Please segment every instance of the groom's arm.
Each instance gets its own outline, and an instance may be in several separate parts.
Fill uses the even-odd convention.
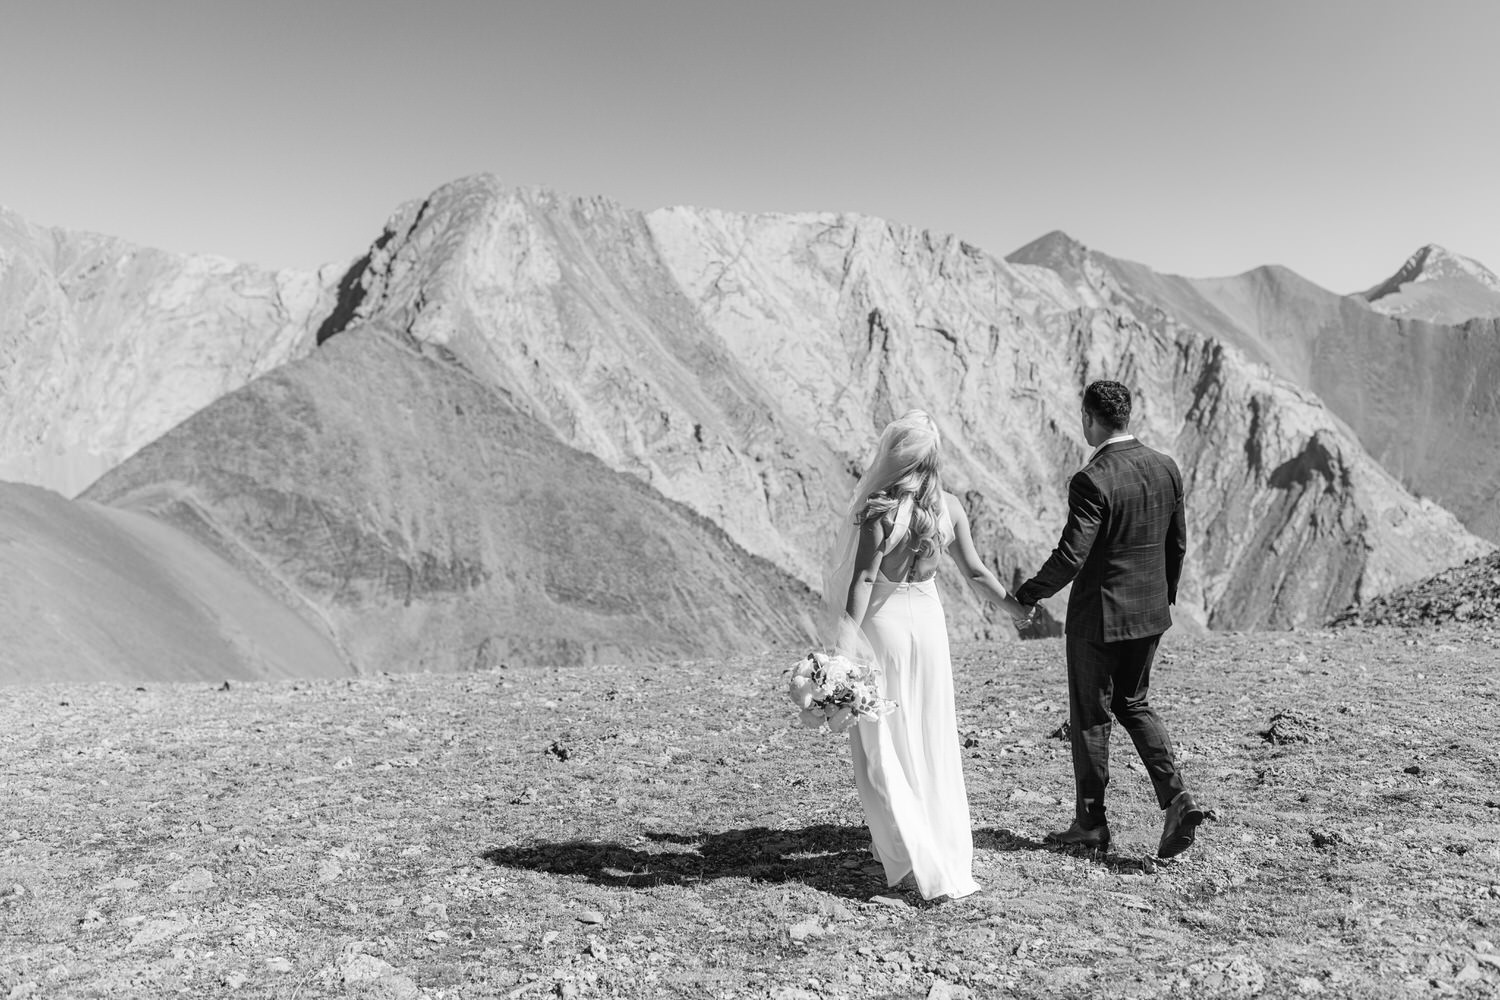
[[[1075,577],[1087,558],[1104,518],[1105,499],[1095,483],[1081,470],[1071,480],[1069,486],[1069,514],[1058,543],[1040,570],[1017,589],[1016,598],[1023,604],[1029,605],[1053,595]]]

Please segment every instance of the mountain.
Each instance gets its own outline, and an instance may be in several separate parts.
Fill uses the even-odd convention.
[[[102,478],[85,493],[85,499],[157,519],[190,534],[332,635],[353,671],[471,670],[510,662],[583,663],[738,653],[804,642],[813,600],[807,588],[735,546],[718,528],[640,482],[566,446],[442,352],[385,330],[349,328],[310,356],[291,362],[208,405]]]
[[[1065,516],[1064,483],[1084,457],[1076,429],[1078,392],[1093,377],[1120,377],[1141,389],[1137,429],[1146,440],[1177,455],[1195,493],[1191,524],[1195,540],[1181,618],[1220,627],[1282,626],[1316,621],[1360,598],[1488,550],[1439,507],[1413,498],[1362,450],[1344,423],[1301,388],[1255,366],[1232,346],[1118,295],[1100,294],[1087,269],[1006,263],[954,238],[855,215],[750,215],[680,208],[640,213],[601,199],[506,187],[489,176],[459,181],[397,211],[364,260],[341,282],[340,314],[352,321],[378,322],[445,351],[569,444],[641,479],[721,525],[736,542],[813,585],[838,512],[883,422],[911,405],[931,409],[946,437],[946,481],[970,506],[983,553],[1008,581],[1024,578],[1044,559]],[[952,615],[961,633],[986,634],[978,607],[955,580],[948,580]]]
[[[1485,444],[1500,419],[1500,319],[1474,319],[1456,326],[1387,316],[1372,310],[1361,297],[1337,295],[1280,266],[1265,266],[1230,278],[1194,279],[1156,273],[1143,265],[1110,257],[1052,234],[1009,255],[1017,264],[1057,262],[1092,301],[1143,314],[1214,339],[1316,397],[1350,427],[1365,449],[1408,488],[1456,513],[1470,531],[1500,543],[1500,451]]]
[[[73,495],[106,470],[212,400],[313,347],[317,324],[331,309],[336,290],[331,283],[347,264],[318,273],[263,270],[216,257],[173,254],[139,247],[111,237],[35,226],[0,208],[0,471],[0,479],[28,482]]]
[[[72,501],[40,487],[0,482],[0,604],[0,685],[39,681],[210,681],[339,676],[350,672],[324,627],[300,618],[275,595],[256,585],[235,567],[187,535],[158,519],[100,504]]]
[[[1433,406],[1454,406],[1453,448],[1478,450],[1486,432],[1454,400],[1490,414],[1481,383],[1458,393],[1459,368],[1483,372],[1486,329],[1396,321],[1272,267],[1234,281],[1192,282],[1099,255],[1055,233],[1002,261],[954,237],[851,214],[753,215],[681,207],[647,212],[480,177],[462,179],[397,209],[364,253],[343,270],[263,272],[28,229],[0,278],[5,294],[55,304],[48,323],[9,322],[0,339],[12,356],[43,359],[49,381],[11,380],[3,405],[17,418],[62,413],[62,456],[126,455],[85,494],[86,501],[153,517],[191,536],[332,638],[350,669],[457,669],[498,662],[685,656],[804,641],[803,624],[843,505],[886,420],[915,405],[932,411],[945,437],[945,484],[965,501],[981,553],[1008,584],[1024,579],[1046,558],[1066,515],[1065,482],[1086,456],[1077,424],[1078,393],[1091,378],[1119,378],[1137,389],[1136,433],[1177,458],[1188,484],[1191,548],[1176,619],[1183,630],[1315,625],[1345,607],[1492,550],[1437,503],[1411,495],[1356,435],[1392,433],[1388,462],[1408,453],[1394,416],[1410,397],[1384,394],[1375,361],[1396,356],[1424,373]],[[950,626],[959,637],[1011,637],[945,568]],[[1326,406],[1313,387],[1353,341],[1357,377],[1329,387],[1367,427]],[[25,435],[3,442],[0,459],[22,466],[47,450]],[[86,283],[49,246],[95,246]],[[113,302],[110,322],[77,321],[89,302]],[[1061,618],[1065,594],[1047,604]]]
[[[1500,277],[1475,260],[1448,251],[1434,244],[1428,244],[1416,251],[1392,276],[1361,294],[1376,310],[1388,315],[1453,325],[1475,318],[1500,318]]]

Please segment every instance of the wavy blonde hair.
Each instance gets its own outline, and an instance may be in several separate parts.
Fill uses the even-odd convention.
[[[908,539],[914,546],[919,557],[930,556],[938,550],[940,543],[940,521],[943,499],[940,471],[940,435],[934,421],[922,410],[912,409],[888,424],[882,433],[876,457],[865,477],[869,491],[853,517],[861,524],[871,519],[891,516],[909,498],[913,501]]]

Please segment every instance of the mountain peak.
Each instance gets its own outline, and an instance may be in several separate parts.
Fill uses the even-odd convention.
[[[1452,252],[1436,244],[1426,244],[1411,255],[1397,272],[1379,284],[1355,296],[1367,301],[1373,309],[1391,316],[1453,325],[1475,318],[1500,317],[1500,277],[1475,260]]]
[[[1070,267],[1075,268],[1085,259],[1089,252],[1088,247],[1061,230],[1054,230],[1021,247],[1006,256],[1006,261],[1013,264],[1023,264],[1040,266],[1059,271]]]
[[[1403,286],[1415,282],[1449,279],[1458,279],[1474,282],[1500,292],[1500,277],[1475,260],[1452,252],[1437,244],[1429,243],[1416,250],[1393,275],[1362,294],[1366,300],[1373,302],[1400,291]]]

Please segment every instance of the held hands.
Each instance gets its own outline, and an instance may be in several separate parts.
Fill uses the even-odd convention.
[[[1039,604],[1023,605],[1012,597],[1007,597],[1001,603],[1001,608],[1011,617],[1013,625],[1019,630],[1023,630],[1035,624],[1037,615],[1039,611]]]

